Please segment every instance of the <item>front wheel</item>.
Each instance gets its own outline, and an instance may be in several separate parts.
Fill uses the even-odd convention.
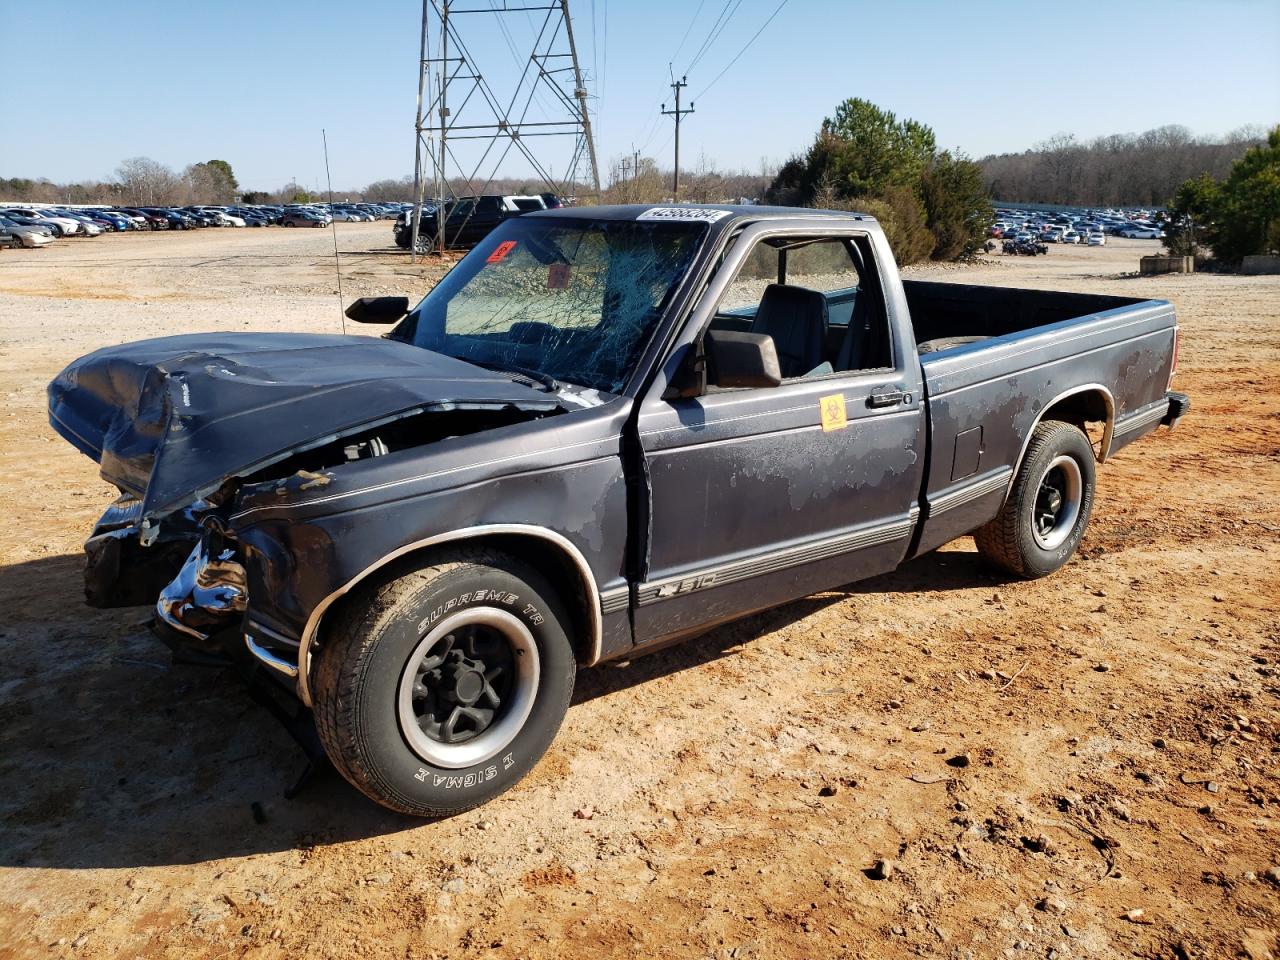
[[[1044,577],[1066,564],[1076,551],[1089,521],[1095,490],[1095,460],[1089,439],[1079,427],[1061,421],[1045,421],[1036,426],[1010,493],[997,516],[974,533],[976,544],[982,558],[1018,576],[1029,579]]]
[[[352,596],[327,634],[317,656],[313,688],[316,725],[327,754],[343,777],[373,800],[398,812],[421,816],[450,816],[480,805],[512,787],[532,768],[550,745],[564,717],[572,691],[576,665],[561,606],[550,586],[532,569],[503,554],[469,549],[454,553]]]

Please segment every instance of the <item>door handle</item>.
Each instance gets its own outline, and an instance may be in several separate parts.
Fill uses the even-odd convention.
[[[894,387],[874,389],[867,398],[868,407],[880,408],[898,405],[904,402],[909,402],[910,396],[901,389]]]

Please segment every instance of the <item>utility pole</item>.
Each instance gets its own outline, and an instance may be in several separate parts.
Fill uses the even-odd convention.
[[[670,84],[674,91],[675,99],[675,108],[672,112],[665,109],[665,102],[662,106],[662,115],[672,115],[675,119],[674,172],[673,179],[673,193],[675,201],[679,201],[679,161],[680,127],[682,116],[694,113],[694,103],[690,101],[689,107],[682,111],[680,104],[681,90],[687,86],[687,77],[682,76],[681,81],[674,81]]]

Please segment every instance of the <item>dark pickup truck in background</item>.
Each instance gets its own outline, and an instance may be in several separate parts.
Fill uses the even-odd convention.
[[[418,253],[431,253],[439,240],[439,218],[441,205],[445,212],[444,244],[449,248],[462,248],[474,246],[506,220],[534,211],[548,209],[551,201],[560,204],[553,194],[535,196],[511,195],[487,195],[453,198],[424,207],[417,245]],[[402,212],[393,226],[394,241],[401,249],[409,249],[413,242],[412,229],[414,211],[409,209]]]
[[[545,752],[566,712],[577,667],[636,655],[744,614],[876,574],[970,532],[983,556],[1018,577],[1044,576],[1071,559],[1094,507],[1095,464],[1187,411],[1187,397],[1171,392],[1179,336],[1172,306],[1160,301],[901,280],[880,227],[869,217],[774,207],[592,207],[527,214],[499,225],[411,311],[403,297],[356,301],[353,319],[397,324],[386,337],[256,334],[182,335],[104,349],[72,363],[49,387],[51,421],[122,493],[87,541],[86,595],[97,606],[155,603],[157,632],[176,650],[241,658],[288,687],[309,708],[333,764],[366,795],[396,810],[425,815],[463,811],[512,786]]]

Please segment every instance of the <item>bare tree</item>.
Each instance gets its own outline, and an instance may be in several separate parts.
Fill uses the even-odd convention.
[[[1264,130],[1248,126],[1221,138],[1196,137],[1186,127],[1171,125],[1136,134],[1112,134],[1081,143],[1071,134],[1059,134],[1023,152],[987,156],[980,161],[992,196],[1005,201],[1083,205],[1130,205],[1161,206],[1168,202],[1180,184],[1205,172],[1220,179],[1244,152],[1264,139]]]
[[[117,178],[123,189],[123,194],[127,201],[136,205],[162,205],[176,202],[183,191],[183,180],[169,168],[151,158],[143,157],[134,157],[122,161],[116,172]]]
[[[362,192],[363,199],[373,202],[386,201],[395,201],[404,202],[413,200],[413,177],[406,176],[399,179],[385,179],[376,181],[366,186]]]

